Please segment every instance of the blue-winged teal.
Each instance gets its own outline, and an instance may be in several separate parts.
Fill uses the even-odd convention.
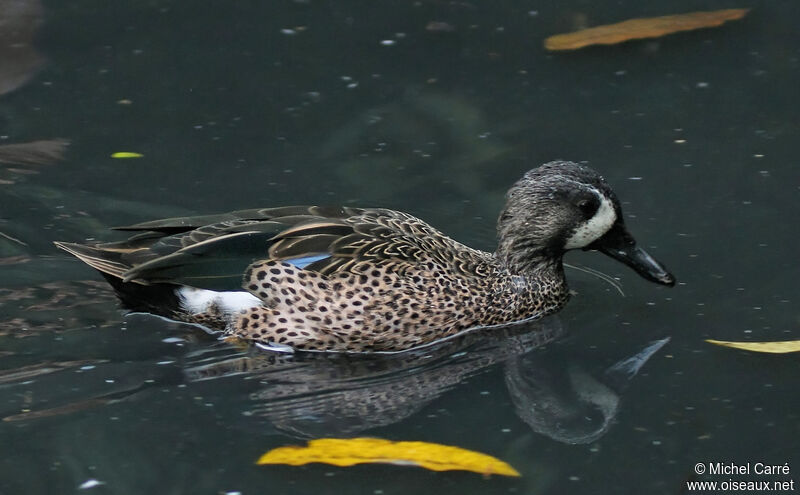
[[[570,297],[562,265],[563,254],[570,249],[596,249],[626,264],[649,281],[673,286],[674,276],[637,245],[625,227],[618,199],[600,175],[588,167],[558,160],[529,171],[510,190],[497,227],[499,245],[495,253],[479,251],[458,243],[419,219],[403,212],[374,208],[300,206],[246,210],[218,215],[166,219],[117,228],[137,233],[123,242],[86,245],[59,242],[55,244],[101,272],[109,280],[128,309],[153,313],[248,339],[272,348],[352,352],[397,351],[424,345],[475,327],[505,324],[555,313]]]

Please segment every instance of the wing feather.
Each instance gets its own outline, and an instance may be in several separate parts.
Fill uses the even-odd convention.
[[[287,207],[244,210],[218,215],[171,218],[116,228],[134,233],[127,241],[84,246],[66,243],[58,245],[100,271],[129,281],[142,283],[163,282],[183,284],[204,288],[230,290],[240,288],[246,267],[258,260],[273,259],[308,259],[313,260],[304,268],[327,275],[343,271],[362,272],[377,264],[402,272],[420,262],[431,260],[449,265],[468,274],[476,264],[481,264],[489,254],[468,248],[454,241],[424,222],[408,214],[391,210],[342,207],[292,206]]]

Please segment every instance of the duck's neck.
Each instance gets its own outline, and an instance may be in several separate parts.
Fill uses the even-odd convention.
[[[569,291],[564,274],[561,256],[554,257],[550,256],[530,257],[522,259],[504,257],[498,251],[495,255],[504,268],[506,282],[502,286],[502,296],[506,303],[500,317],[505,323],[533,317],[539,317],[554,313],[562,308],[569,299]]]
[[[495,254],[497,258],[511,274],[533,279],[541,278],[548,279],[563,279],[563,252],[556,252],[544,247],[532,247],[511,243],[505,243],[501,242]]]
[[[521,277],[530,283],[537,282],[541,285],[546,285],[551,287],[558,286],[563,286],[565,291],[568,289],[563,267],[562,256],[553,257],[544,255],[522,259],[516,259],[502,258],[498,252],[498,257],[504,265],[509,274],[514,277]]]

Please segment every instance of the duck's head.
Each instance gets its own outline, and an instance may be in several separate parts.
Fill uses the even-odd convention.
[[[559,264],[565,252],[573,249],[598,250],[631,267],[640,275],[650,281],[669,286],[674,285],[675,279],[664,266],[636,244],[635,240],[625,227],[620,204],[614,192],[598,173],[586,166],[564,161],[553,161],[529,171],[509,190],[505,207],[498,220],[498,255],[512,271],[522,273],[555,263]]]

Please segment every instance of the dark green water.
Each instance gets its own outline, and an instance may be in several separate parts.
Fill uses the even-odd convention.
[[[103,482],[85,493],[343,493],[388,494],[497,493],[683,493],[686,480],[780,481],[799,478],[798,356],[755,354],[711,346],[703,340],[800,340],[797,255],[800,178],[797,165],[800,104],[800,8],[794,1],[700,2],[557,2],[321,1],[241,2],[46,2],[35,44],[47,60],[27,84],[0,96],[0,145],[60,137],[72,141],[64,160],[48,166],[0,166],[0,377],[0,493],[75,493],[87,479]],[[347,204],[390,207],[411,212],[475,248],[494,249],[494,222],[507,187],[529,168],[557,158],[588,162],[603,173],[623,201],[628,225],[641,244],[670,267],[680,281],[674,289],[656,287],[598,253],[570,253],[566,261],[598,269],[621,280],[626,297],[595,277],[569,270],[576,297],[560,315],[521,335],[495,335],[408,357],[371,359],[284,358],[222,345],[196,329],[140,315],[123,317],[99,275],[52,247],[52,240],[115,239],[107,227],[161,217],[286,204]],[[355,435],[451,444],[495,455],[520,470],[520,479],[382,465],[279,467],[253,465],[264,451],[318,437]],[[645,16],[732,7],[753,7],[747,19],[716,29],[578,52],[549,54],[540,47],[545,36],[572,29],[583,18],[592,25]],[[789,476],[697,476],[694,464],[713,462],[789,464]],[[670,338],[632,377],[614,364],[643,353],[652,342]],[[118,151],[139,152],[143,159],[110,159]],[[447,22],[453,30],[427,31],[429,21]]]

